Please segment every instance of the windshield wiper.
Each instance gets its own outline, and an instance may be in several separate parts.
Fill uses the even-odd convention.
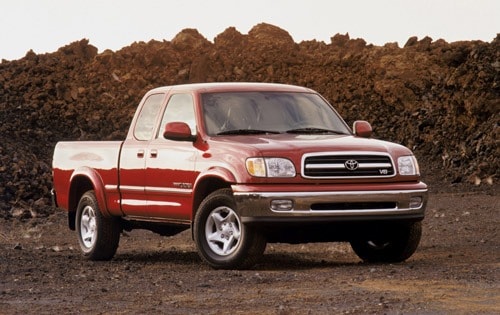
[[[286,131],[287,133],[298,134],[346,134],[343,132],[328,129],[312,127],[307,127],[305,128],[300,128],[288,130]]]
[[[228,130],[217,133],[217,135],[236,135],[255,134],[278,134],[281,132],[264,130],[250,129],[236,129],[234,130]]]

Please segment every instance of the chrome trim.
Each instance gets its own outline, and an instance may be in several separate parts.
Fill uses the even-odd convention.
[[[147,205],[147,200],[131,199],[123,198],[125,199],[121,199],[121,205],[124,206],[137,206],[146,207]]]
[[[161,187],[147,186],[145,188],[146,192],[161,194],[191,194],[193,190],[192,189],[180,188]]]
[[[346,169],[344,163],[335,164],[331,163],[333,164],[320,164],[308,165],[304,168],[311,169],[327,168],[332,169]],[[392,167],[392,165],[388,163],[362,163],[364,164],[359,164],[358,169],[369,168],[381,168]]]
[[[147,186],[144,187],[140,186],[133,186],[123,185],[119,187],[120,190],[126,192],[145,192],[159,194],[178,194],[187,195],[192,193],[193,191],[192,189],[178,188],[163,187]],[[107,185],[104,187],[108,190],[118,189],[118,186],[114,185]]]
[[[118,191],[118,187],[120,186],[116,185],[112,185],[109,184],[105,185],[105,190],[110,192],[117,191]]]
[[[379,178],[390,178],[396,176],[398,171],[397,167],[393,160],[391,155],[387,152],[367,151],[330,151],[328,152],[319,152],[307,153],[302,156],[301,161],[301,177],[308,179],[363,179],[370,178],[374,179]],[[331,156],[343,156],[346,155],[352,155],[355,160],[355,156],[365,155],[376,156],[384,156],[389,158],[391,162],[391,165],[387,165],[387,163],[371,163],[359,164],[358,169],[363,169],[370,167],[364,165],[371,165],[375,167],[392,167],[394,173],[391,175],[365,176],[311,176],[305,175],[304,169],[310,169],[321,168],[320,166],[310,165],[306,166],[305,163],[306,158],[310,157]],[[345,169],[344,163],[340,164],[326,164],[320,164],[328,167],[324,168],[337,169]]]
[[[178,202],[162,201],[151,200],[147,200],[147,206],[157,206],[166,207],[164,206],[171,207],[180,207],[181,205],[182,204]]]
[[[310,192],[234,192],[234,196],[242,216],[253,217],[264,216],[269,217],[282,217],[305,216],[309,217],[336,216],[347,216],[417,214],[424,214],[427,201],[427,189],[419,189],[417,190],[370,191],[332,191]],[[338,210],[311,210],[311,205],[318,203],[344,203],[369,202],[393,202],[397,204],[397,208],[379,209],[360,209]],[[276,199],[283,200],[292,200],[294,206],[292,210],[284,211],[277,211],[270,209],[271,201]],[[420,207],[416,208],[410,208],[410,198],[417,196],[422,197],[422,203]]]
[[[136,192],[144,192],[144,187],[142,186],[136,186],[122,185],[118,187],[121,191]]]

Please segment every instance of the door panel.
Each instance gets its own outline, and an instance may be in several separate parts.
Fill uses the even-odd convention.
[[[147,205],[147,198],[145,192],[145,180],[146,176],[145,172],[147,156],[147,151],[149,143],[153,137],[155,128],[162,105],[165,99],[165,94],[160,93],[149,95],[145,100],[136,119],[135,123],[132,137],[125,140],[121,150],[119,167],[121,203],[122,212],[126,215],[140,216],[144,215]]]
[[[146,158],[145,153],[147,149],[142,141],[126,140],[123,146],[120,158],[120,187],[122,208],[122,212],[127,215],[141,215],[144,213],[146,206],[145,183],[145,172]]]
[[[197,151],[191,142],[179,142],[162,139],[158,139],[151,142],[148,151],[148,155],[146,159],[146,168],[145,191],[148,200],[147,211],[147,216],[158,217],[165,217],[176,220],[190,220],[192,211],[193,188],[197,175],[194,170],[197,156]]]

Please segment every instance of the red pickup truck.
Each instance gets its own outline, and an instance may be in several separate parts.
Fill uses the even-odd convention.
[[[239,269],[252,267],[262,255],[268,242],[297,243],[347,241],[361,259],[368,262],[398,262],[406,260],[415,252],[421,237],[421,225],[427,201],[427,186],[421,181],[417,162],[411,151],[403,146],[370,138],[373,130],[367,121],[356,121],[351,130],[334,109],[321,95],[311,89],[290,85],[255,83],[205,83],[162,87],[151,90],[142,98],[125,141],[80,142],[59,142],[55,148],[53,160],[53,197],[57,206],[68,211],[69,227],[77,232],[79,244],[84,256],[92,260],[110,260],[116,253],[121,232],[139,228],[169,236],[190,228],[200,256],[208,265],[218,269]]]

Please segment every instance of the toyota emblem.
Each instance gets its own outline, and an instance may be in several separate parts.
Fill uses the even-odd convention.
[[[349,171],[353,171],[357,169],[358,169],[359,165],[358,161],[351,159],[352,160],[347,160],[344,164],[346,169],[351,170]]]

